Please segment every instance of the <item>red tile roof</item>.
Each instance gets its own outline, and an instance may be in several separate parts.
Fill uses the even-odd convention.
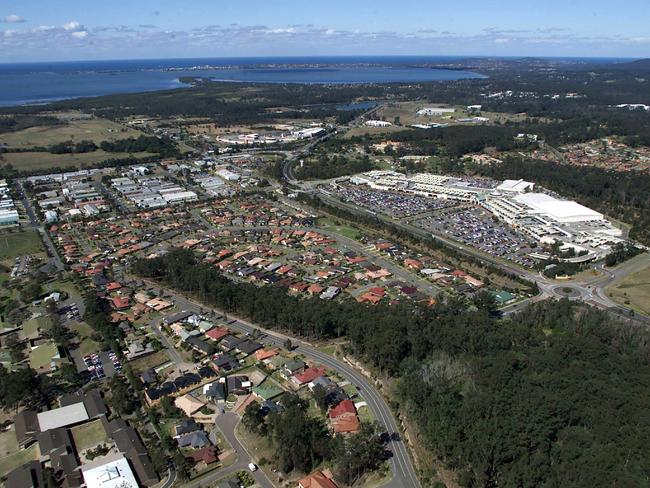
[[[218,341],[222,339],[224,337],[229,334],[229,330],[227,328],[223,327],[216,327],[212,329],[211,329],[205,333],[206,336],[213,340]]]
[[[347,399],[342,401],[332,408],[329,413],[329,417],[333,419],[346,414],[356,414],[356,409],[354,404],[351,400]]]
[[[294,376],[294,377],[298,382],[299,384],[303,384],[308,383],[321,376],[325,376],[326,372],[325,368],[310,367],[303,372]]]

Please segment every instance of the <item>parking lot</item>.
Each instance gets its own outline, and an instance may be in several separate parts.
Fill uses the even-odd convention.
[[[433,216],[429,216],[417,221],[416,225],[437,233],[444,233],[458,241],[476,248],[488,254],[506,259],[526,267],[534,267],[535,261],[527,255],[535,250],[531,247],[534,243],[505,224],[497,221],[489,211],[476,207],[467,207],[462,209],[445,210]]]
[[[452,207],[456,203],[448,200],[435,199],[413,195],[384,191],[372,190],[354,186],[340,185],[336,191],[337,195],[341,200],[361,206],[374,212],[378,212],[396,218],[403,218],[435,210]]]

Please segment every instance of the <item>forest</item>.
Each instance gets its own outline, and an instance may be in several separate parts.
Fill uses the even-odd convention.
[[[190,250],[173,250],[161,257],[134,261],[134,273],[192,295],[210,305],[244,317],[263,326],[308,338],[325,339],[347,337],[350,353],[370,363],[379,374],[393,378],[400,393],[393,399],[415,424],[428,451],[456,473],[462,487],[580,486],[646,486],[649,476],[647,460],[650,453],[650,421],[645,413],[650,409],[647,379],[650,375],[650,338],[646,331],[616,322],[609,314],[567,301],[534,303],[512,318],[499,318],[491,313],[495,302],[479,293],[471,306],[452,298],[428,308],[415,305],[374,306],[291,297],[284,288],[231,282],[212,267],[200,263]]]

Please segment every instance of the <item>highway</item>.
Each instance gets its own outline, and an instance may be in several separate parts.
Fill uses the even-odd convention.
[[[246,334],[251,334],[257,329],[265,334],[264,342],[273,346],[283,346],[287,339],[291,340],[296,347],[295,351],[334,371],[357,387],[359,394],[363,397],[374,416],[385,431],[391,433],[399,433],[400,430],[386,401],[377,390],[374,381],[366,377],[348,364],[324,353],[310,345],[298,339],[265,329],[229,314],[228,327],[235,331]],[[420,486],[415,469],[409,456],[406,445],[401,439],[392,440],[389,447],[393,455],[389,462],[393,475],[391,481],[384,486],[388,488],[416,488]],[[222,311],[213,308],[193,301],[171,290],[166,289],[167,295],[171,297],[180,309],[195,313],[203,313],[207,310],[218,315],[223,315]],[[143,280],[154,287],[160,287],[157,283],[147,280]],[[193,488],[199,485],[188,485]]]

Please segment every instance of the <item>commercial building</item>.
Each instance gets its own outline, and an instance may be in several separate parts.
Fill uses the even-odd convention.
[[[417,116],[441,116],[445,114],[455,113],[456,109],[454,108],[430,107],[426,107],[417,111]]]
[[[12,225],[16,225],[19,221],[19,216],[18,212],[14,209],[0,209],[0,226]]]
[[[81,468],[84,480],[87,488],[138,488],[138,483],[127,459],[121,454],[115,454],[84,465]]]
[[[588,208],[573,201],[565,200],[561,200],[543,193],[526,193],[518,195],[514,198],[517,202],[522,203],[530,209],[530,213],[540,215],[551,219],[556,222],[562,223],[581,222],[600,221],[604,220],[603,214]]]

